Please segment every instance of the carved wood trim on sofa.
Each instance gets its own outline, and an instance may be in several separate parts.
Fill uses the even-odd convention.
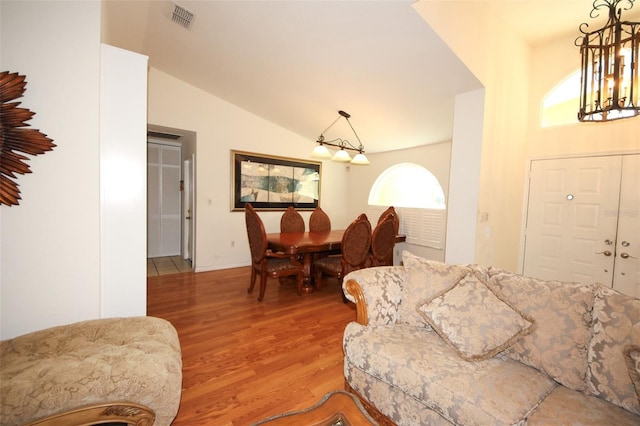
[[[131,426],[152,426],[155,420],[155,413],[149,408],[142,405],[129,402],[115,402],[113,403],[103,403],[80,408],[70,411],[49,416],[39,420],[30,423],[25,426],[65,426],[69,425],[80,426],[87,426],[106,423],[124,423]]]
[[[374,406],[370,402],[364,398],[355,390],[351,387],[349,383],[345,380],[345,390],[350,393],[357,397],[365,409],[374,420],[381,426],[398,426],[391,419],[382,413]]]
[[[346,282],[345,287],[347,293],[354,297],[356,306],[356,322],[364,326],[368,325],[368,314],[366,301],[363,290],[357,281],[351,279]]]

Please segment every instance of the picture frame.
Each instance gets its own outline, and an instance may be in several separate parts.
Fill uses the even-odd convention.
[[[290,205],[299,210],[312,210],[319,206],[320,200],[322,162],[247,152],[243,151],[231,150],[231,211],[243,211],[246,203],[251,203],[256,210],[286,210]]]

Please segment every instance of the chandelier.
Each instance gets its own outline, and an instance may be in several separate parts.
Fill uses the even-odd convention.
[[[347,162],[358,165],[368,165],[370,163],[364,153],[364,148],[358,136],[349,119],[351,116],[346,111],[338,111],[339,117],[335,120],[321,133],[316,142],[318,144],[312,152],[311,157],[327,159],[330,158],[334,161]],[[340,118],[344,118],[351,128],[358,142],[358,146],[351,144],[348,140],[339,138],[327,141],[324,135]],[[333,157],[327,146],[338,148]],[[352,159],[347,150],[358,152]]]
[[[607,121],[637,116],[640,112],[639,96],[640,22],[621,21],[622,10],[632,9],[635,0],[594,0],[590,18],[598,18],[601,9],[608,9],[608,21],[602,28],[592,31],[588,31],[589,24],[583,23],[578,27],[583,36],[579,36],[575,42],[581,52],[581,72],[580,105],[578,115],[579,121]]]

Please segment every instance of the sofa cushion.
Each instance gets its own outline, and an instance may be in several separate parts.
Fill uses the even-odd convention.
[[[424,302],[417,308],[424,318],[443,339],[452,346],[461,357],[470,361],[482,360],[492,357],[512,344],[522,336],[531,332],[536,327],[533,319],[524,317],[506,302],[500,299],[497,295],[472,273],[468,273],[465,277],[452,287]]]
[[[640,417],[630,412],[596,397],[561,386],[555,389],[539,406],[528,419],[526,426],[554,426],[577,425],[594,425],[637,426],[640,422]]]
[[[640,397],[640,346],[636,345],[626,345],[623,351],[627,365],[630,377],[634,386],[635,392],[639,399]]]
[[[587,350],[591,336],[591,322],[594,297],[594,286],[567,282],[541,280],[503,271],[492,276],[488,284],[501,294],[521,312],[535,318],[538,328],[530,334],[520,339],[507,349],[506,353],[513,358],[540,370],[571,389],[582,391],[586,389]]]
[[[469,272],[469,268],[459,265],[451,265],[436,261],[425,259],[414,255],[407,251],[403,251],[403,262],[405,269],[405,281],[403,285],[402,296],[399,312],[400,312],[400,321],[407,324],[418,326],[428,326],[421,315],[416,310],[417,306],[437,294],[451,287],[461,279]]]
[[[399,390],[393,386],[366,373],[345,361],[344,376],[350,387],[379,411],[392,420],[396,426],[415,426],[419,425],[438,426],[452,426],[451,422],[435,411],[428,408],[426,401],[419,400]],[[380,424],[388,425],[390,424],[381,422]],[[372,416],[377,419],[377,416]]]
[[[628,345],[640,345],[640,299],[625,295],[602,285],[597,285],[593,314],[593,334],[588,351],[587,390],[594,395],[611,402],[637,414],[640,414],[640,405],[627,366],[624,356],[624,348]]]
[[[454,424],[515,424],[524,420],[556,385],[554,381],[538,371],[507,357],[500,356],[477,362],[468,362],[456,355],[455,351],[435,333],[424,328],[400,324],[396,325],[368,327],[352,322],[345,329],[343,344],[345,356],[345,377],[351,377],[349,370],[356,368],[412,398],[425,403],[429,409],[434,410]],[[368,399],[371,393],[377,392],[379,388],[374,386],[358,387],[358,391]],[[409,419],[414,413],[396,413]],[[412,424],[406,420],[399,424]]]

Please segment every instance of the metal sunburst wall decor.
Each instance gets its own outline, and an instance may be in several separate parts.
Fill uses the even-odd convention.
[[[23,96],[26,86],[25,76],[5,71],[0,73],[0,204],[9,205],[18,205],[21,198],[16,179],[16,174],[32,173],[26,162],[29,158],[22,154],[37,155],[50,151],[56,146],[50,138],[36,129],[25,128],[31,126],[27,123],[36,113],[24,108],[19,108],[20,102],[10,102]]]

